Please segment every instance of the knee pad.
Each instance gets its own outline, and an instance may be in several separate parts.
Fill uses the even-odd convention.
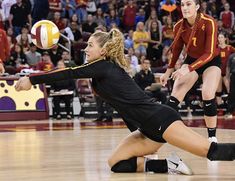
[[[208,159],[212,161],[233,161],[235,158],[235,144],[231,143],[223,143],[217,144],[219,143],[212,142],[209,149],[207,156]]]
[[[204,115],[209,116],[216,116],[217,114],[217,108],[215,100],[215,97],[214,99],[208,100],[203,100],[204,114]]]
[[[169,100],[166,102],[166,106],[167,105],[171,107],[177,111],[178,111],[179,107],[178,109],[178,106],[180,102],[178,99],[173,96],[170,96]]]
[[[122,160],[115,164],[111,169],[111,171],[115,172],[116,173],[127,173],[136,172],[137,168],[137,157],[132,157],[134,158],[131,158],[127,160]]]

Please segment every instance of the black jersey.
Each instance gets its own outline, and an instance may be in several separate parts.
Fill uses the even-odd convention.
[[[30,80],[32,84],[45,83],[49,83],[60,80],[72,79],[83,78],[92,78],[92,86],[95,92],[115,108],[122,117],[127,124],[127,125],[131,125],[141,129],[147,126],[151,127],[150,121],[153,116],[156,122],[158,121],[162,122],[172,115],[165,113],[166,108],[171,109],[169,107],[152,102],[152,99],[145,94],[144,92],[119,65],[111,61],[105,60],[96,61],[73,68],[60,69],[49,72],[39,75],[38,74],[30,76]],[[174,119],[173,117],[168,119]]]

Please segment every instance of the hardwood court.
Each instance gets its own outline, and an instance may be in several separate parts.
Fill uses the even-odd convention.
[[[235,162],[211,162],[176,148],[167,144],[161,148],[158,154],[158,158],[165,158],[170,152],[174,151],[184,159],[192,168],[195,174],[192,176],[141,173],[127,174],[118,174],[110,172],[107,162],[107,158],[110,154],[112,149],[117,145],[120,140],[126,136],[129,132],[125,127],[121,120],[117,120],[113,123],[104,123],[100,124],[92,123],[88,121],[75,119],[71,121],[62,120],[58,121],[53,120],[18,122],[0,122],[0,180],[3,181],[78,181],[168,181],[211,181],[220,180],[222,181],[235,180]],[[218,129],[218,138],[220,142],[235,142],[235,130],[231,129]],[[194,122],[202,126],[204,121],[202,119],[189,121],[192,127]],[[201,134],[206,136],[206,130],[203,128],[192,128]],[[234,125],[234,120],[223,120],[224,125]]]

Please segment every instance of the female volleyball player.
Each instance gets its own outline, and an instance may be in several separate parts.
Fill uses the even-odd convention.
[[[167,70],[160,79],[162,85],[166,85],[170,75],[175,80],[172,92],[167,104],[177,110],[179,104],[184,98],[186,94],[192,87],[197,80],[199,76],[202,76],[203,83],[202,86],[202,95],[204,111],[204,117],[208,131],[209,140],[212,141],[217,142],[216,136],[217,116],[217,111],[215,99],[215,95],[221,75],[219,52],[216,47],[217,43],[217,26],[213,18],[199,12],[200,4],[200,0],[181,0],[181,7],[183,18],[175,24],[174,31],[175,37],[173,42],[170,47],[173,55],[168,65],[168,69]],[[174,72],[174,67],[184,46],[186,46],[184,50],[187,56],[181,68]]]
[[[92,34],[88,41],[88,45],[85,50],[86,56],[88,63],[74,68],[68,68],[61,70],[56,70],[40,74],[31,75],[20,79],[15,86],[17,91],[24,90],[29,90],[34,84],[47,83],[51,83],[60,80],[64,80],[82,78],[92,78],[92,85],[95,92],[119,112],[126,124],[132,129],[136,129],[122,141],[114,151],[108,161],[113,172],[141,172],[146,171],[160,173],[164,173],[172,170],[181,173],[190,175],[192,173],[191,169],[184,164],[181,159],[175,156],[162,160],[145,159],[144,156],[157,152],[162,145],[167,142],[192,153],[199,156],[206,157],[211,160],[234,160],[235,156],[235,144],[222,144],[212,143],[184,125],[179,114],[173,109],[165,105],[154,103],[139,87],[129,76],[124,69],[127,64],[124,57],[124,43],[122,33],[116,29],[112,29],[109,33],[98,31]]]
[[[218,43],[219,49],[221,60],[222,65],[221,68],[221,77],[218,88],[216,93],[218,97],[222,95],[222,86],[223,82],[226,88],[228,94],[229,92],[229,78],[230,77],[226,76],[227,72],[227,67],[229,56],[233,53],[235,53],[235,48],[232,46],[227,44],[226,41],[226,37],[225,33],[221,32],[220,32],[218,36]]]

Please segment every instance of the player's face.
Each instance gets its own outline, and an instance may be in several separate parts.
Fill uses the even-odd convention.
[[[99,43],[97,42],[95,37],[91,36],[88,41],[88,44],[85,50],[86,58],[87,61],[90,62],[91,62],[98,59],[102,57],[103,50],[102,49],[99,45]]]
[[[226,40],[223,34],[219,34],[218,39],[219,44],[221,44],[225,43],[225,39]]]
[[[199,7],[199,5],[196,5],[195,1],[193,0],[181,0],[181,8],[183,16],[183,17],[187,19],[188,18],[194,17],[197,12],[197,11]]]

